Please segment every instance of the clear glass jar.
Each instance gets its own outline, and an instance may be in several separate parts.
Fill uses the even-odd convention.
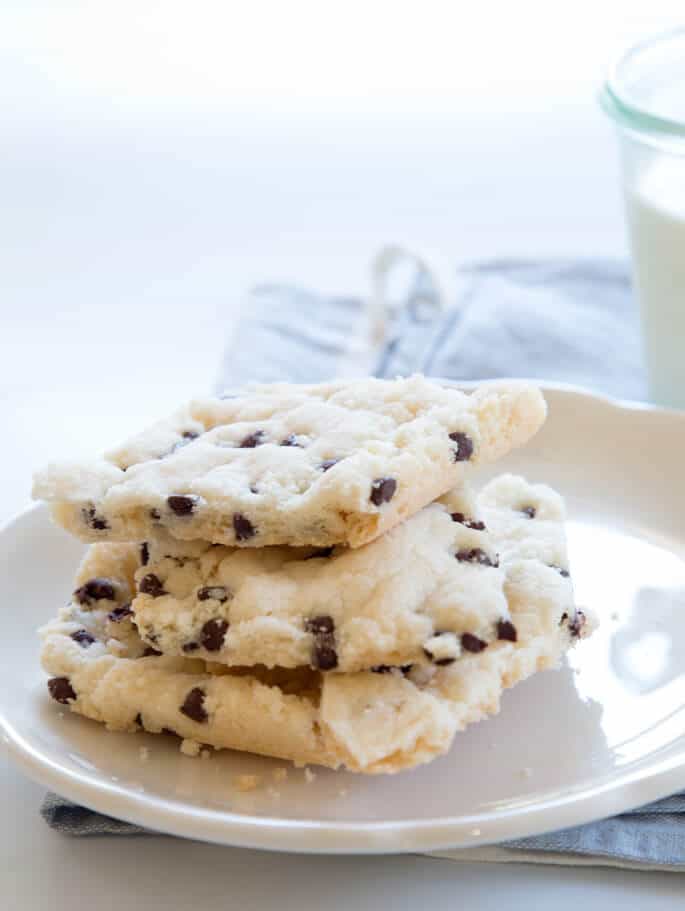
[[[601,95],[602,106],[615,122],[618,131],[636,291],[639,301],[651,400],[662,405],[685,408],[685,32],[683,28],[641,42],[622,54],[611,69]]]

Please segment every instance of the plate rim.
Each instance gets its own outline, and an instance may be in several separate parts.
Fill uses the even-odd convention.
[[[317,854],[384,854],[464,848],[530,836],[595,821],[663,797],[685,786],[685,739],[672,755],[650,763],[647,768],[634,768],[582,785],[549,799],[513,809],[495,810],[480,814],[371,822],[301,819],[250,814],[195,806],[190,803],[132,791],[116,783],[95,778],[94,772],[68,769],[30,744],[5,715],[0,704],[0,738],[8,756],[27,777],[88,808],[164,834],[239,847]],[[546,394],[575,396],[620,411],[659,416],[681,423],[685,430],[685,411],[618,399],[569,384],[532,381]],[[0,526],[0,540],[12,535],[16,527],[48,509],[39,503],[24,510]],[[484,381],[441,381],[465,389],[507,382],[506,378]]]

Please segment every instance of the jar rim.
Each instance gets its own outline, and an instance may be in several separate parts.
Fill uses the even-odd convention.
[[[638,57],[661,44],[681,40],[685,49],[685,27],[681,26],[643,39],[623,50],[610,65],[606,80],[600,92],[599,99],[601,106],[605,112],[622,126],[640,132],[685,138],[685,120],[653,113],[646,107],[632,100],[622,82],[621,71]]]

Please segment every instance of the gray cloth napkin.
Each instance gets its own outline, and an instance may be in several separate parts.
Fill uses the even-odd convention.
[[[622,399],[644,399],[645,389],[637,316],[630,296],[630,281],[625,265],[604,261],[532,262],[504,261],[479,264],[461,269],[458,276],[458,300],[447,311],[440,310],[431,276],[420,266],[401,306],[391,309],[380,345],[371,336],[366,304],[360,299],[328,297],[293,287],[266,285],[255,288],[223,361],[217,390],[243,384],[246,378],[266,382],[282,380],[313,382],[364,371],[386,378],[420,371],[427,375],[458,380],[510,377],[554,380],[592,388]]]
[[[512,376],[552,380],[585,386],[621,398],[642,399],[645,392],[637,319],[631,298],[629,276],[624,265],[604,261],[492,262],[465,267],[459,272],[457,297],[450,309],[443,309],[432,275],[418,260],[409,285],[399,303],[377,302],[375,307],[359,299],[325,296],[293,287],[266,285],[254,289],[226,352],[217,383],[217,391],[245,384],[245,380],[315,382],[335,376],[370,373],[386,378],[418,371],[434,376],[462,380]],[[546,835],[507,842],[496,847],[437,853],[455,860],[484,860],[592,864],[685,872],[685,797],[684,793],[615,818]],[[151,834],[139,827],[101,815],[49,794],[42,808],[43,818],[55,830],[75,836]]]

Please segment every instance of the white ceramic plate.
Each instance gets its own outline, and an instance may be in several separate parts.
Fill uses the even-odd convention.
[[[96,810],[169,833],[228,844],[307,852],[383,852],[416,851],[493,842],[573,825],[624,811],[685,787],[685,414],[619,404],[572,389],[547,389],[551,415],[544,429],[530,445],[495,468],[520,472],[558,487],[567,497],[572,571],[579,603],[590,605],[601,617],[601,628],[593,638],[579,645],[561,671],[541,674],[505,694],[500,715],[457,736],[450,754],[421,769],[391,777],[368,777],[317,769],[314,781],[306,781],[302,770],[291,770],[287,781],[275,784],[271,771],[284,763],[226,751],[205,761],[183,757],[170,739],[144,734],[109,734],[100,726],[64,712],[47,697],[34,630],[67,599],[82,547],[50,524],[45,509],[37,508],[16,519],[0,536],[3,659],[0,663],[0,729],[10,753],[26,774],[53,789]],[[263,775],[264,786],[247,794],[234,791],[233,778],[245,772]],[[151,758],[141,761],[140,746],[148,746]]]

